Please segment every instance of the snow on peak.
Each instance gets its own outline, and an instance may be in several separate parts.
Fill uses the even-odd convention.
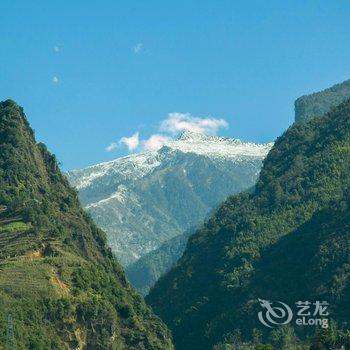
[[[217,157],[236,158],[241,156],[244,157],[265,157],[274,143],[259,144],[247,142],[243,142],[237,139],[232,139],[224,137],[211,136],[187,131],[180,135],[180,137],[176,140],[168,142],[164,145],[172,149],[181,151],[185,153],[193,153],[210,157]]]
[[[243,142],[237,139],[233,139],[222,137],[212,136],[186,131],[177,139],[166,142],[163,147],[156,151],[145,151],[133,154],[107,162],[91,166],[84,169],[70,171],[68,175],[72,184],[78,189],[86,188],[94,182],[104,179],[108,182],[111,175],[115,177],[127,178],[136,180],[148,174],[161,164],[164,159],[172,156],[173,151],[179,151],[185,153],[191,153],[212,158],[225,159],[232,161],[243,161],[249,158],[264,158],[272,147],[273,143],[259,144]]]
[[[88,186],[96,180],[104,178],[108,179],[111,176],[120,176],[124,178],[135,179],[142,177],[160,164],[160,160],[156,152],[142,152],[137,154],[133,154],[110,161],[91,166],[83,169],[73,170],[68,173],[71,183],[79,190]]]
[[[177,140],[179,141],[194,140],[199,140],[197,141],[208,139],[206,138],[211,138],[211,136],[208,136],[204,134],[190,131],[186,131],[182,132]]]

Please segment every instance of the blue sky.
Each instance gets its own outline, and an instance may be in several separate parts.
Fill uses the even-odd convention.
[[[0,4],[1,17],[0,26],[0,99],[12,98],[23,106],[39,140],[46,143],[51,151],[56,154],[65,170],[80,167],[115,158],[128,152],[126,145],[118,141],[123,138],[138,135],[140,140],[146,140],[154,134],[159,134],[161,122],[169,119],[169,112],[195,124],[206,118],[222,120],[229,125],[210,131],[226,136],[260,142],[272,141],[293,122],[293,102],[300,95],[318,90],[350,78],[350,28],[349,24],[350,2],[340,0],[328,1],[232,1],[220,0],[204,1],[130,1],[30,1],[2,0]],[[174,133],[168,128],[166,137],[174,137]],[[108,152],[105,148],[114,143],[115,148]]]

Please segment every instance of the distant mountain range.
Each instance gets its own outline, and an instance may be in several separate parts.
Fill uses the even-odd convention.
[[[70,183],[78,189],[81,201],[99,226],[107,232],[110,245],[124,266],[128,266],[148,253],[153,251],[169,240],[198,225],[211,210],[230,195],[246,190],[254,186],[264,158],[273,144],[263,144],[245,143],[238,140],[186,132],[178,139],[169,142],[157,151],[138,153],[83,169],[70,171],[68,175]]]

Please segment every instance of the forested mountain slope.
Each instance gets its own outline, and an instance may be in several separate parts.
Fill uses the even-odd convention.
[[[130,282],[143,296],[147,295],[150,289],[160,277],[170,270],[175,265],[177,261],[182,255],[185,249],[188,239],[193,232],[193,230],[187,230],[186,232],[180,235],[176,236],[162,244],[160,247],[144,256],[126,268],[126,273]]]
[[[310,119],[314,117],[318,117],[322,116],[330,111],[330,109],[339,105],[346,100],[350,99],[350,79],[341,83],[335,85],[322,91],[307,95],[302,96],[295,101],[295,121],[297,122]]]
[[[272,343],[276,349],[282,349],[281,338],[276,337],[285,329],[272,330],[259,323],[257,314],[261,310],[258,299],[277,300],[294,305],[298,300],[329,301],[330,318],[336,320],[339,328],[349,329],[350,255],[349,201],[350,173],[350,102],[345,102],[323,117],[295,124],[279,138],[266,158],[254,193],[237,195],[228,199],[196,234],[191,237],[184,254],[175,268],[159,280],[146,299],[172,330],[177,349],[211,349],[216,344],[218,349],[237,349],[232,345],[245,342],[255,342]],[[299,327],[292,323],[286,332],[292,344],[290,348],[296,349],[296,337],[303,339],[315,331],[314,327]],[[339,342],[349,342],[348,338],[332,331],[331,337],[324,336],[315,349],[328,349],[340,347]]]
[[[160,320],[150,310],[127,282],[123,270],[113,257],[105,242],[105,234],[97,228],[87,214],[82,210],[75,191],[70,186],[58,168],[55,156],[49,153],[44,145],[35,143],[34,135],[20,107],[12,101],[0,102],[0,348],[29,350],[64,349],[173,349],[170,333]]]

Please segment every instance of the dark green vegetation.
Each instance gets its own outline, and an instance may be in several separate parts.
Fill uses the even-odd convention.
[[[350,102],[345,102],[322,117],[293,125],[278,139],[265,161],[254,193],[237,195],[230,198],[223,204],[201,229],[191,236],[183,256],[172,270],[158,281],[146,299],[172,330],[177,349],[265,349],[338,349],[343,345],[349,350],[350,291]],[[288,327],[272,330],[259,324],[257,314],[261,309],[257,299],[280,300],[291,305],[300,300],[321,301],[329,301],[330,316],[335,322],[329,330],[317,330],[313,327],[299,327],[292,323]]]
[[[299,98],[295,101],[295,119],[297,122],[310,119],[314,117],[318,117],[322,116],[330,111],[330,109],[339,105],[346,100],[350,99],[350,79],[342,83],[337,84],[320,92],[314,93],[310,95],[303,96]]]
[[[171,338],[168,330],[163,324],[149,309],[127,282],[123,271],[106,246],[104,233],[96,227],[87,214],[82,209],[75,193],[59,170],[54,156],[48,152],[43,144],[36,144],[33,133],[20,107],[10,100],[0,103],[0,349],[115,349],[172,349]]]
[[[165,242],[157,249],[140,258],[140,259],[126,268],[126,273],[132,285],[143,295],[147,295],[150,289],[160,277],[170,270],[174,266],[185,250],[186,244],[190,235],[194,232],[190,230]]]

